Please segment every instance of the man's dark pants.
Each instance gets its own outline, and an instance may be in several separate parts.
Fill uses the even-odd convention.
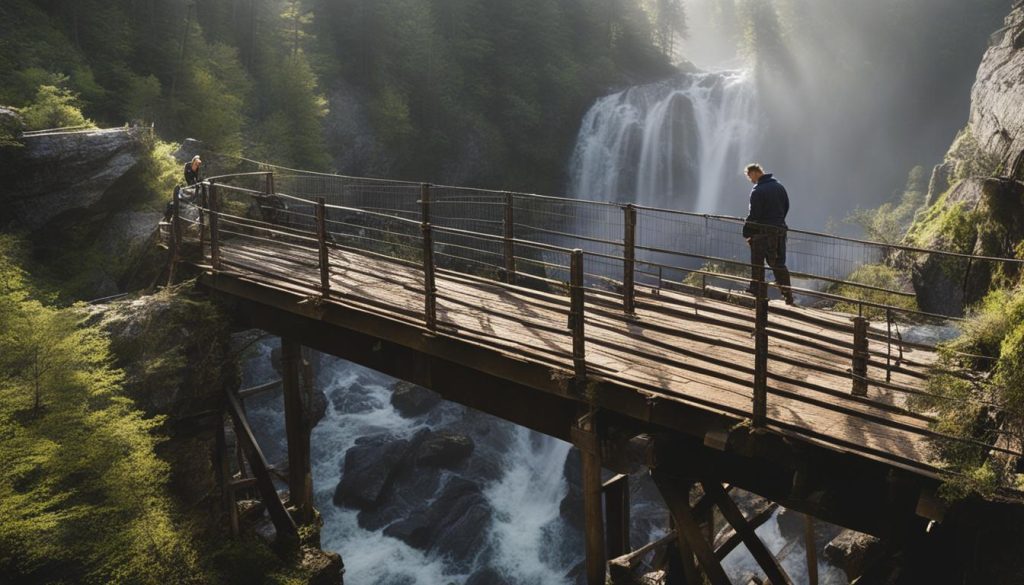
[[[776,282],[783,294],[788,300],[792,294],[789,289],[791,282],[789,271],[785,264],[786,260],[786,241],[787,237],[785,229],[780,229],[761,234],[754,235],[750,241],[752,272],[756,266],[763,266],[766,262],[775,275]],[[753,273],[749,290],[752,292],[756,290],[756,283]]]

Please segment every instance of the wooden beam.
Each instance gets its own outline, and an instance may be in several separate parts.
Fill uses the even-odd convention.
[[[263,393],[279,389],[283,383],[282,379],[277,379],[270,382],[240,390],[237,394],[239,398],[243,400]]]
[[[677,530],[670,530],[666,535],[655,541],[648,543],[636,550],[627,553],[609,561],[609,575],[614,583],[622,582],[625,583],[632,583],[630,579],[633,570],[648,553],[660,547],[664,547],[672,544],[678,541],[679,536]]]
[[[801,514],[804,518],[804,531],[808,578],[808,585],[818,585],[818,577],[817,554],[814,526],[814,519],[811,515]]]
[[[732,585],[710,545],[704,538],[689,502],[689,494],[692,483],[684,481],[679,481],[654,469],[651,474],[653,479],[672,515],[678,531],[700,563],[701,568],[711,585]]]
[[[637,219],[636,208],[632,203],[623,207],[624,215],[624,236],[623,259],[623,295],[624,313],[631,315],[635,313],[635,236]]]
[[[714,543],[715,553],[718,558],[724,560],[724,558],[742,542],[742,536],[731,526],[722,530],[714,539]],[[774,512],[779,508],[778,504],[774,502],[766,501],[766,503],[760,507],[747,520],[751,528],[755,529],[769,520]]]
[[[503,250],[505,269],[505,282],[509,284],[516,284],[516,274],[515,251],[514,238],[515,240],[514,213],[514,196],[510,191],[504,194],[505,201],[504,206],[503,231]]]
[[[301,346],[291,339],[281,338],[283,370],[284,402],[288,455],[288,478],[290,502],[299,512],[301,523],[311,522],[313,516],[312,501],[312,482],[310,458],[310,426],[302,398],[302,387],[300,379],[301,358]]]
[[[622,556],[630,550],[630,509],[629,476],[625,474],[619,474],[603,484],[606,531],[606,544],[607,558],[616,558]]]
[[[247,459],[256,479],[258,488],[277,532],[278,537],[287,543],[298,543],[298,533],[295,523],[281,502],[269,473],[266,461],[249,425],[238,398],[230,392],[226,392],[228,411],[234,423],[236,437],[246,454]]]
[[[570,302],[569,325],[572,337],[572,351],[574,374],[576,384],[582,384],[586,378],[585,335],[585,302],[584,279],[583,253],[582,249],[576,249],[571,252],[570,269]]]
[[[320,286],[321,290],[321,296],[325,298],[330,297],[330,269],[329,256],[327,246],[327,234],[326,217],[327,215],[325,197],[318,197],[315,211],[316,229],[318,244],[318,260],[321,282]]]
[[[852,375],[852,394],[855,396],[866,396],[868,385],[867,375],[868,347],[868,340],[867,336],[868,322],[866,318],[857,316],[853,318],[854,330],[854,344],[851,373]]]
[[[764,545],[731,498],[726,493],[720,484],[715,482],[702,482],[701,484],[705,491],[713,500],[718,507],[723,516],[741,537],[748,550],[774,585],[792,585],[792,582],[775,557]]]
[[[584,505],[584,527],[586,562],[586,585],[605,585],[606,575],[606,565],[602,500],[601,468],[599,450],[594,448],[598,441],[596,423],[592,414],[580,419],[573,433],[576,437],[586,437],[579,446],[582,466],[582,486]]]

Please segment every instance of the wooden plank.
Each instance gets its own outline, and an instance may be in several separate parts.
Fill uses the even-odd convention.
[[[743,367],[726,367],[748,352],[742,344],[751,342],[739,329],[694,322],[672,312],[647,326],[644,315],[658,316],[659,304],[645,302],[639,324],[616,320],[596,296],[586,302],[587,339],[591,344],[588,359],[599,375],[636,376],[644,386],[667,396],[689,396],[710,403],[734,396],[751,396],[749,382],[742,380]],[[439,323],[450,335],[463,336],[497,347],[503,353],[548,361],[535,351],[541,347],[564,352],[568,336],[557,327],[544,324],[565,318],[566,298],[494,283],[472,282],[475,277],[439,274],[437,280],[439,293],[454,300],[438,304]],[[894,448],[894,452],[927,461],[923,446],[900,450],[899,443],[924,443],[908,433],[879,430],[893,419],[905,430],[928,427],[924,422],[909,422],[897,412],[889,412],[874,405],[897,404],[903,400],[897,391],[870,387],[867,402],[846,402],[839,419],[868,413],[876,426],[850,425],[814,412],[822,408],[836,410],[826,399],[815,404],[792,404],[823,390],[831,398],[842,389],[844,376],[806,368],[828,368],[833,356],[831,351],[807,350],[796,360],[770,356],[794,352],[799,346],[795,341],[770,339],[769,374],[775,386],[789,395],[770,397],[769,416],[782,415],[780,421],[810,427],[808,420],[819,419],[830,429],[850,435],[841,438],[853,443],[866,431],[877,436],[866,442],[873,448]],[[364,293],[364,302],[376,304],[380,311],[389,306],[403,313],[416,309],[416,277],[412,268],[332,249],[332,268],[337,255],[340,266],[350,267],[332,276],[332,287],[346,298],[349,291]],[[309,251],[308,265],[296,271],[295,259],[277,253],[269,262],[260,246],[248,246],[249,262],[278,270],[282,279],[293,281],[295,289],[316,293],[315,250]],[[730,307],[721,309],[738,328],[751,314],[749,309]],[[716,336],[737,348],[733,351],[713,342]],[[908,387],[921,387],[921,381],[907,378]],[[679,336],[665,330],[680,325]]]

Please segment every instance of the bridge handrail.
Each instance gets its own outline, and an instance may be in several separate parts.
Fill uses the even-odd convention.
[[[960,318],[839,295],[827,294],[812,289],[793,287],[798,292],[828,300],[854,303],[861,307],[868,307],[933,319],[961,320]],[[565,253],[569,253],[570,248],[518,238],[512,238],[431,224],[433,231],[497,241],[510,241],[514,244],[525,245]],[[915,297],[914,293],[890,289],[857,282],[804,272],[792,271],[793,276],[887,294],[905,297]],[[746,269],[757,268],[750,263],[732,259],[635,244],[634,249],[726,264]],[[396,215],[401,211],[379,212],[349,206],[326,204],[326,208],[396,221],[411,225],[420,225],[422,221]],[[748,279],[715,272],[663,264],[637,258],[637,263],[733,282],[743,282]],[[473,191],[490,193],[494,195],[536,198],[557,201],[571,205],[592,204],[618,208],[619,204],[585,201],[551,196],[479,189]],[[544,229],[536,226],[523,226],[532,230],[616,247],[623,247],[625,242]],[[694,213],[650,207],[634,206],[637,210],[650,210],[697,218],[714,218],[742,224],[743,220],[730,216]],[[217,176],[206,181],[224,180],[236,177],[261,176],[271,175],[273,171],[260,171]],[[824,237],[874,245],[894,247],[890,245],[796,230],[789,230]],[[275,196],[312,206],[317,204],[309,199],[276,191]],[[260,195],[264,192],[220,183],[217,186]],[[625,258],[588,251],[587,255],[623,262]],[[389,182],[414,187],[420,187],[424,184],[399,181]],[[326,177],[348,179],[357,179],[349,176],[322,174]],[[959,257],[985,259],[966,255],[955,255]],[[454,187],[434,186],[438,188],[458,189]]]
[[[268,176],[268,192],[260,191],[216,182],[217,187],[254,196],[273,196],[307,205],[316,210],[314,215],[293,209],[275,210],[306,220],[313,219],[312,229],[308,226],[281,225],[271,221],[262,221],[229,213],[206,203],[202,197],[193,197],[193,204],[198,200],[200,239],[202,243],[204,214],[238,225],[266,230],[268,238],[238,231],[221,229],[222,233],[231,234],[306,250],[321,246],[321,273],[325,270],[323,251],[327,245],[325,241],[327,236],[339,235],[343,237],[353,237],[347,234],[332,234],[324,227],[329,221],[324,213],[327,208],[384,218],[406,225],[421,228],[424,254],[423,265],[425,276],[423,292],[427,301],[426,309],[428,329],[436,329],[436,321],[431,324],[431,304],[437,293],[433,283],[433,254],[445,256],[444,252],[433,251],[432,236],[434,232],[463,237],[535,247],[539,249],[569,254],[571,258],[569,265],[554,264],[533,258],[520,258],[527,262],[539,262],[571,272],[569,282],[540,278],[549,282],[567,284],[570,294],[570,327],[573,337],[573,350],[572,354],[577,380],[581,375],[581,369],[583,334],[583,301],[582,292],[586,290],[611,296],[620,295],[610,290],[586,287],[582,278],[587,274],[614,286],[626,284],[599,274],[588,273],[583,270],[583,258],[588,257],[634,263],[630,268],[635,271],[637,264],[684,271],[732,281],[745,282],[751,280],[746,277],[667,265],[652,260],[639,258],[628,258],[625,251],[626,241],[615,241],[560,232],[553,232],[559,235],[625,249],[622,256],[594,251],[587,251],[538,241],[433,224],[429,222],[397,216],[398,210],[387,213],[374,212],[356,207],[328,204],[321,198],[317,201],[279,192],[273,189],[272,171],[223,175],[209,179],[200,186],[190,188],[193,193],[206,195],[207,189],[217,181],[229,181],[233,177]],[[903,422],[886,418],[872,411],[852,407],[849,403],[836,405],[817,397],[802,394],[791,389],[778,387],[777,382],[793,383],[784,377],[768,373],[762,362],[762,357],[755,357],[755,405],[754,416],[755,424],[765,424],[763,412],[759,423],[757,411],[758,397],[756,390],[758,375],[762,376],[762,406],[768,394],[779,395],[811,404],[823,405],[831,409],[854,417],[928,437],[958,442],[984,448],[994,452],[1018,456],[1023,454],[999,444],[993,445],[971,438],[957,437],[929,428],[922,428]],[[848,378],[854,381],[854,396],[846,396],[833,389],[823,387],[817,390],[829,395],[848,399],[854,403],[870,404],[878,410],[897,413],[926,420],[933,420],[927,416],[885,403],[877,403],[856,393],[857,384],[872,384],[898,392],[928,395],[924,392],[867,378],[867,364],[871,356],[889,358],[888,354],[871,351],[865,340],[867,333],[864,318],[860,318],[860,325],[855,318],[853,350],[854,367],[847,371]],[[762,320],[762,314],[767,315],[767,300],[763,273],[764,267],[726,258],[693,254],[651,246],[643,246],[631,241],[628,247],[656,253],[678,255],[724,263],[762,271],[762,275],[754,277],[759,289],[755,298],[755,305],[758,316],[753,329],[757,335],[767,335],[766,322]],[[836,294],[804,288],[792,287],[796,292],[832,300],[858,303],[860,307],[884,308],[888,314],[893,311],[948,320],[948,316],[896,307],[863,299],[855,299]],[[943,253],[938,251],[872,242],[795,230],[790,230],[818,236],[897,249],[904,249],[927,253]],[[716,216],[632,206],[626,206],[636,209],[646,209],[701,218],[715,218],[742,223],[740,219],[727,216]],[[909,293],[831,279],[816,275],[806,275],[811,278],[829,280],[866,288],[875,291],[909,296]],[[1000,260],[1021,263],[1019,259],[1006,259],[950,253],[945,254],[958,257],[985,260]],[[767,352],[767,347],[757,340],[752,351],[757,356]],[[581,204],[576,200],[545,196],[537,196],[574,205]],[[443,244],[453,249],[470,249],[461,244],[451,242]],[[617,207],[617,203],[581,202],[608,207]],[[494,191],[492,193],[506,197],[524,195]],[[419,183],[393,182],[412,187],[423,187]],[[415,202],[422,204],[430,203],[424,190],[424,198]],[[415,262],[400,258],[393,258],[415,267]],[[501,266],[483,262],[479,263],[500,270]],[[857,359],[863,359],[862,371],[858,371]],[[288,241],[291,237],[306,244],[300,245]],[[776,383],[768,386],[767,377],[773,378]],[[801,428],[800,432],[807,434],[815,431]],[[496,256],[501,256],[500,252],[486,252]],[[391,259],[388,254],[374,254]],[[890,454],[897,461],[901,456]],[[871,363],[876,367],[881,367],[875,361]],[[381,243],[392,243],[366,238]],[[536,275],[523,274],[533,279]],[[607,297],[604,301],[588,301],[608,303]],[[885,364],[884,369],[889,372],[889,366]],[[473,221],[473,218],[456,218]],[[531,229],[541,229],[534,226],[527,226]],[[430,218],[424,210],[423,217]],[[789,356],[789,360],[801,358]],[[917,465],[929,465],[917,461]],[[325,284],[324,293],[328,292]]]
[[[650,211],[684,216],[694,218],[706,218],[741,224],[746,222],[745,218],[721,214],[700,213],[654,206],[646,206],[628,202],[597,201],[525,192],[472,187],[472,191],[501,195],[512,194],[516,196],[545,200],[559,201],[573,204],[622,208],[631,204],[639,211]],[[931,254],[950,257],[1024,265],[1024,259],[976,255],[950,251],[917,247],[901,244],[882,242],[790,227],[789,232],[902,251]],[[311,175],[337,179],[346,179],[358,181],[370,181],[414,187],[429,183],[371,177],[360,177],[349,175],[302,170],[263,162],[232,155],[233,158],[263,167],[294,172],[298,176]],[[456,189],[467,189],[466,187],[440,184],[429,184],[437,188]]]

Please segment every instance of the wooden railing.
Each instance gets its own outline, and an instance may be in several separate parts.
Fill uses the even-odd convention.
[[[927,396],[927,389],[892,383],[893,372],[919,379],[927,378],[929,365],[909,363],[903,356],[904,348],[931,349],[935,347],[904,340],[899,333],[900,322],[951,318],[806,287],[792,287],[796,294],[826,302],[844,302],[860,308],[847,326],[819,314],[770,305],[766,268],[719,256],[638,244],[638,213],[658,211],[629,204],[620,206],[504,192],[459,191],[448,187],[359,179],[351,186],[345,184],[335,196],[370,203],[361,206],[330,204],[326,196],[302,197],[276,191],[275,174],[269,171],[212,178],[183,192],[188,202],[176,202],[171,229],[172,251],[178,257],[185,229],[192,225],[204,260],[214,272],[225,269],[221,251],[226,238],[248,238],[269,245],[315,251],[319,275],[316,286],[324,300],[332,296],[330,250],[352,251],[421,270],[423,306],[418,323],[430,333],[442,327],[437,314],[437,273],[469,275],[519,289],[567,292],[566,331],[571,340],[571,377],[582,386],[593,366],[587,363],[587,318],[602,318],[615,310],[632,318],[655,297],[671,312],[694,310],[694,318],[752,334],[752,347],[727,346],[753,354],[753,367],[731,363],[737,375],[752,374],[753,398],[749,410],[734,412],[761,428],[767,424],[769,394],[784,396],[938,440],[964,442],[1020,457],[1016,451],[945,434],[927,426],[935,419],[895,403],[880,403],[867,396],[870,385],[907,396]],[[808,388],[836,402],[796,394],[770,385],[775,377],[769,369],[769,342],[772,336],[785,340],[800,334],[817,350],[843,359],[847,365],[802,364],[799,356],[776,356],[772,359],[846,377],[851,381],[847,393],[803,383]],[[622,241],[597,238],[591,232],[572,233],[572,223],[526,223],[536,210],[516,203],[522,200],[553,208],[570,219],[583,216],[573,211],[576,206],[598,206],[603,213],[610,207],[621,215]],[[755,295],[734,297],[753,301],[753,323],[739,323],[718,309],[666,298],[665,291],[684,290],[699,295],[732,294],[715,286],[727,283],[745,285],[753,280]],[[753,272],[751,277],[713,272],[702,265],[669,264],[667,258],[727,263]],[[903,295],[909,293],[849,282],[831,276],[794,272],[806,280]],[[497,205],[491,220],[455,216],[448,205]],[[770,322],[772,312],[830,330],[825,336]],[[911,426],[853,407],[868,404],[879,412],[910,416],[924,424]],[[864,313],[869,309],[884,310],[887,330],[871,329]],[[1000,262],[1018,269],[1020,260],[949,255],[974,262]],[[668,281],[663,276],[668,270],[701,278],[692,284]],[[587,268],[594,260],[621,266],[621,274]],[[517,227],[533,233],[555,233],[555,239],[522,239]],[[496,224],[489,232],[464,229],[473,221],[492,221]],[[885,380],[868,378],[869,366],[885,371]],[[870,348],[870,340],[887,344],[884,354]],[[488,246],[494,247],[489,261],[481,260]],[[733,221],[722,216],[698,216],[706,222],[711,218]],[[665,217],[685,216],[679,212],[666,212]],[[257,211],[245,213],[245,203]],[[605,252],[610,245],[620,252]],[[714,355],[703,358],[714,364]],[[835,239],[863,244],[860,240]],[[646,323],[656,331],[658,323]]]

